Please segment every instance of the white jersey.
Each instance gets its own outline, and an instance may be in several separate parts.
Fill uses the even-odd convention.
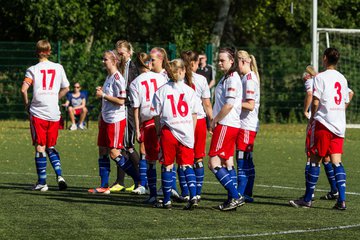
[[[170,80],[168,75],[165,69],[162,69],[160,72],[160,73],[168,82]]]
[[[248,130],[257,132],[259,128],[259,120],[258,116],[260,103],[260,86],[259,81],[256,74],[255,73],[251,71],[242,77],[243,95],[243,103],[247,100],[254,100],[255,102],[255,106],[253,110],[251,111],[244,109],[242,109],[240,117],[241,123],[241,128],[245,130]]]
[[[240,128],[241,125],[240,120],[242,98],[242,94],[243,90],[241,81],[240,77],[237,72],[233,72],[225,81],[223,76],[215,88],[215,103],[213,109],[213,114],[215,118],[225,104],[228,98],[234,98],[234,103],[233,107],[229,113],[219,122],[220,124],[237,128]]]
[[[210,90],[207,81],[205,77],[199,74],[193,72],[192,74],[193,78],[192,78],[195,89],[196,95],[198,99],[197,100],[201,106],[197,115],[197,119],[202,119],[206,117],[206,114],[202,105],[202,99],[210,99]]]
[[[125,80],[118,70],[113,74],[107,76],[102,88],[103,92],[107,95],[118,98],[126,98],[126,85]],[[114,104],[110,102],[103,98],[102,101],[102,112],[101,110],[103,120],[107,123],[113,123],[118,122],[125,119],[125,106],[123,105]]]
[[[141,123],[148,120],[152,119],[153,117],[150,110],[151,102],[153,98],[154,94],[158,88],[168,82],[161,74],[152,72],[143,73],[133,80],[130,86],[130,93],[132,101],[132,108],[139,108],[140,116],[140,121]]]
[[[59,101],[59,91],[63,88],[69,87],[69,83],[62,65],[49,61],[44,61],[37,64],[27,69],[25,76],[25,80],[28,84],[33,85],[33,97],[30,106],[30,111],[31,115],[44,120],[53,121],[60,121],[60,112],[58,103]]]
[[[151,109],[153,116],[160,116],[160,123],[162,128],[165,124],[169,128],[176,139],[184,145],[190,148],[194,148],[194,128],[192,114],[197,113],[199,105],[196,102],[196,95],[195,91],[181,80],[177,82],[171,81],[161,87],[155,92],[152,102]]]
[[[304,84],[305,88],[305,91],[308,92],[313,92],[313,86],[314,82],[313,78],[310,78],[306,80]]]
[[[333,133],[338,136],[343,137],[345,136],[346,122],[345,106],[349,101],[349,93],[347,81],[343,75],[336,70],[327,70],[323,72],[318,74],[314,79],[314,87],[313,96],[319,99],[319,105],[318,109],[313,118],[321,123]]]

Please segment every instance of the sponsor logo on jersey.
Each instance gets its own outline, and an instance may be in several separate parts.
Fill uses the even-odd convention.
[[[228,88],[227,91],[236,91],[236,89],[234,88]]]
[[[247,90],[246,93],[249,94],[255,94],[255,92],[250,90]]]

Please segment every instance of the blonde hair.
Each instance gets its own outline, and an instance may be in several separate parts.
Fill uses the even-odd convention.
[[[259,82],[260,82],[260,78],[259,74],[256,60],[254,56],[248,53],[248,52],[243,50],[239,50],[237,53],[238,60],[240,61],[244,61],[250,63],[250,69],[255,73],[257,77]]]
[[[120,70],[121,66],[121,62],[118,54],[116,50],[108,50],[103,53],[105,54],[109,54],[113,63],[115,63],[118,70]]]
[[[115,46],[116,48],[117,49],[118,49],[123,47],[127,49],[130,54],[130,56],[132,56],[134,52],[133,48],[130,42],[129,42],[125,40],[121,40],[117,41]]]
[[[48,58],[50,56],[51,52],[51,45],[49,41],[47,40],[39,40],[36,45],[36,54],[37,54],[39,58]]]
[[[183,51],[181,54],[181,58],[184,62],[186,70],[185,79],[186,77],[187,83],[190,87],[193,87],[192,74],[192,70],[191,63],[194,62],[198,61],[199,57],[199,54],[196,52],[190,50],[188,51]]]
[[[168,63],[168,67],[164,69],[166,70],[169,77],[171,79],[176,82],[177,81],[179,80],[178,70],[181,69],[185,70],[185,65],[183,60],[181,59],[174,59]]]
[[[160,59],[162,59],[162,68],[166,70],[168,67],[169,69],[169,62],[167,54],[164,48],[156,47],[154,47],[150,52],[150,54],[156,54],[156,56]]]

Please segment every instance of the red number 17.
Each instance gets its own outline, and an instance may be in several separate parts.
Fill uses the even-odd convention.
[[[49,88],[48,90],[52,90],[55,77],[55,69],[48,69],[47,72],[47,74],[51,74],[51,78]],[[46,90],[46,78],[47,78],[46,74],[46,70],[40,70],[40,72],[41,72],[43,76],[42,83],[43,90]]]

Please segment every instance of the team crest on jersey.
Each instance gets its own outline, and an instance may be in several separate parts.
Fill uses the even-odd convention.
[[[120,77],[118,73],[114,73],[116,74],[114,76],[115,80],[120,80]]]
[[[247,76],[247,80],[251,80],[252,78],[251,74],[248,74]]]

